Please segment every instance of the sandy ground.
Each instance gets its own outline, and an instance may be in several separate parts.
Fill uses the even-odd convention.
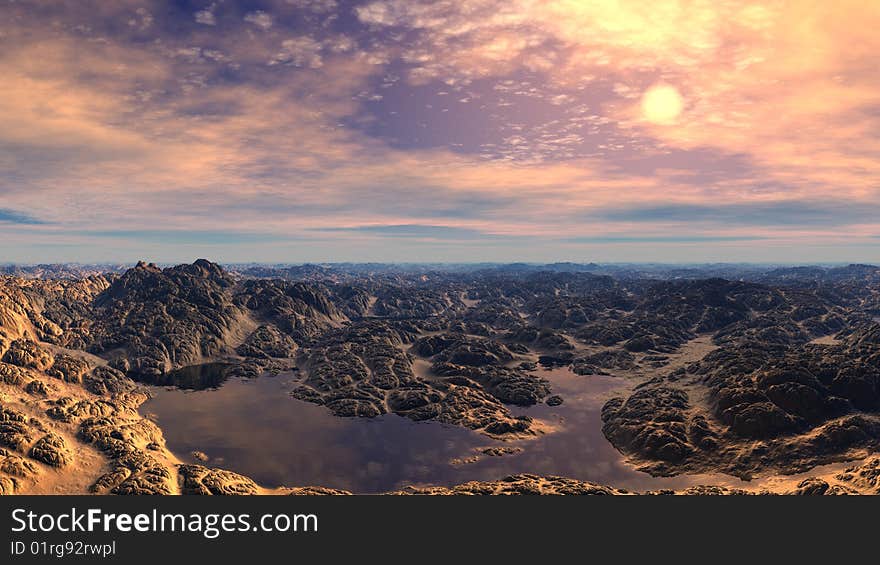
[[[96,449],[79,441],[76,437],[78,424],[67,424],[53,420],[45,415],[45,411],[49,404],[49,400],[30,397],[19,388],[5,384],[0,384],[0,404],[37,419],[43,424],[47,432],[53,432],[63,437],[72,455],[72,464],[62,469],[57,469],[37,461],[30,460],[38,469],[37,476],[19,479],[23,484],[22,492],[34,494],[74,494],[87,493],[90,485],[109,468],[106,458]],[[87,398],[89,394],[80,387],[61,382],[54,379],[47,379],[47,384],[54,385],[53,397],[69,396],[79,399]]]

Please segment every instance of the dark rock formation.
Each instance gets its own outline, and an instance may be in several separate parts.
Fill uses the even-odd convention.
[[[248,495],[257,494],[259,488],[251,479],[232,472],[220,469],[211,469],[198,465],[179,465],[178,470],[178,479],[181,494],[188,495]]]
[[[31,448],[29,454],[32,458],[54,467],[64,467],[70,462],[70,455],[63,437],[53,433],[42,436]]]
[[[38,371],[44,371],[53,365],[53,358],[50,352],[35,342],[29,339],[19,339],[12,342],[4,355],[2,359],[4,362],[24,368],[32,369]]]
[[[237,348],[238,354],[247,357],[256,357],[287,358],[294,357],[298,348],[296,342],[290,337],[282,333],[274,325],[262,325],[252,332],[241,346]]]
[[[233,280],[216,265],[200,259],[193,264],[164,269],[141,263],[114,281],[95,301],[95,321],[91,351],[100,354],[122,349],[122,355],[114,355],[116,366],[137,377],[147,379],[155,378],[175,367],[195,364],[224,352],[230,334],[235,333],[245,317],[245,311],[233,302],[232,294]]]
[[[545,477],[527,474],[511,475],[498,481],[482,482],[471,482],[449,487],[410,487],[404,490],[388,493],[396,495],[611,495],[628,494],[620,490],[597,484],[560,477]]]

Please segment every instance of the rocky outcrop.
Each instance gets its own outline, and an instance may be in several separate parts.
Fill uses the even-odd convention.
[[[29,339],[17,339],[9,344],[9,346],[2,358],[3,362],[18,366],[23,368],[32,369],[36,371],[45,371],[53,365],[53,358],[51,353],[46,349],[34,341]]]
[[[151,421],[143,419],[128,419],[120,417],[91,417],[82,421],[79,436],[83,441],[96,447],[104,453],[111,461],[111,470],[99,477],[90,488],[91,492],[101,494],[105,493],[129,495],[171,494],[175,492],[171,470],[159,460],[149,453],[148,445],[155,444],[161,437],[161,432]]]
[[[29,453],[30,457],[53,467],[65,467],[70,461],[70,454],[63,438],[57,434],[53,433],[49,433],[38,440],[31,448]]]
[[[21,453],[25,453],[30,445],[35,439],[35,434],[42,430],[42,426],[37,422],[30,419],[27,415],[14,409],[5,407],[0,404],[0,445],[10,449]]]
[[[436,363],[447,363],[477,367],[492,365],[500,366],[510,362],[514,359],[514,354],[502,344],[490,339],[479,338],[458,334],[438,334],[421,338],[413,344],[413,351],[420,356],[432,358]]]
[[[218,266],[200,259],[193,264],[161,269],[151,264],[140,263],[117,279],[95,299],[95,322],[90,350],[113,358],[113,365],[136,377],[149,380],[177,367],[195,364],[226,352],[230,335],[238,331],[246,314],[242,308],[233,302],[232,291],[235,281]]]
[[[78,384],[82,383],[84,376],[90,371],[90,367],[89,363],[81,358],[62,353],[56,356],[52,365],[45,373],[51,376],[60,379],[66,382]]]
[[[613,349],[599,352],[578,357],[572,360],[572,371],[581,375],[603,375],[612,374],[616,371],[628,371],[636,368],[636,357],[626,350],[621,350]]]
[[[700,446],[713,450],[712,439],[714,433],[704,422],[689,422],[689,407],[688,396],[684,391],[669,387],[653,387],[641,389],[625,400],[617,399],[608,402],[602,410],[603,432],[612,444],[625,452],[634,452],[645,458],[674,463],[684,460]]]
[[[296,354],[298,346],[292,338],[284,334],[273,325],[262,325],[251,333],[242,345],[237,348],[237,353],[245,357],[270,358],[293,358]]]
[[[498,481],[478,482],[470,482],[450,487],[410,487],[403,490],[390,493],[396,495],[614,495],[629,494],[625,491],[593,483],[560,477],[546,477],[528,474],[511,475]]]
[[[197,465],[179,465],[178,470],[178,479],[181,494],[188,495],[250,495],[257,494],[259,488],[251,479],[232,472],[220,469],[212,469]]]
[[[658,382],[666,382],[642,387],[628,398],[609,401],[603,413],[605,435],[620,450],[645,464],[650,471],[662,474],[717,469],[745,476],[768,469],[797,472],[850,456],[854,450],[880,448],[880,342],[876,325],[865,325],[836,344],[818,345],[796,341],[756,341],[743,337],[727,342],[697,363]],[[708,402],[692,405],[686,402],[687,394],[682,385],[704,394]]]
[[[506,400],[533,404],[547,394],[546,382],[535,378],[537,392],[529,388],[530,380],[524,375],[502,368],[467,367],[445,364],[446,372],[438,371],[438,378],[427,379],[417,376],[413,371],[412,359],[402,348],[415,337],[411,331],[391,323],[370,322],[355,325],[331,336],[323,343],[313,346],[304,366],[305,377],[291,393],[298,399],[324,405],[338,416],[373,417],[390,412],[415,420],[433,420],[481,431],[489,435],[510,436],[533,433],[530,419],[513,417],[503,404]],[[415,349],[427,348],[429,341],[416,342]],[[447,346],[439,354],[449,351]],[[497,351],[506,351],[501,345]]]
[[[113,281],[111,285],[96,297],[92,306],[89,351],[111,359],[111,365],[137,379],[153,382],[161,381],[161,376],[179,368],[239,356],[255,359],[291,358],[295,356],[299,347],[335,326],[346,318],[332,302],[330,291],[322,286],[276,280],[255,280],[239,281],[219,266],[206,260],[199,260],[192,264],[161,269],[152,264],[140,263]]]

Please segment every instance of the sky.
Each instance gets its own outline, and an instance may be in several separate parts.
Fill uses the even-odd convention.
[[[0,262],[177,262],[202,257],[224,262],[441,261],[758,262],[880,262],[880,2],[676,0],[347,0],[51,1],[0,0]]]

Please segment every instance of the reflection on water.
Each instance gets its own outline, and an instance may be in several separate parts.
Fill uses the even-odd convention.
[[[155,378],[151,384],[162,386],[175,386],[181,389],[200,390],[217,388],[226,381],[229,367],[229,363],[221,363],[217,362],[183,367],[174,371],[169,372]]]
[[[514,411],[544,420],[559,430],[530,441],[499,442],[465,429],[431,422],[414,422],[392,414],[371,419],[334,417],[326,408],[289,397],[291,374],[248,380],[232,378],[216,390],[183,391],[154,388],[154,397],[140,408],[162,427],[170,449],[186,461],[190,452],[200,450],[210,457],[208,465],[226,468],[250,476],[264,486],[297,486],[316,485],[346,489],[358,492],[381,492],[409,485],[449,485],[475,480],[495,480],[514,473],[530,473],[571,477],[630,489],[677,488],[708,481],[706,477],[653,478],[630,467],[601,434],[600,407],[623,383],[616,377],[574,375],[566,368],[539,371],[553,383],[554,392],[564,396],[565,404],[553,408],[542,405]],[[483,456],[474,463],[453,464],[451,460],[472,457],[480,447],[507,445],[524,448],[520,454],[499,457]],[[736,479],[712,477],[709,482],[735,484]]]

